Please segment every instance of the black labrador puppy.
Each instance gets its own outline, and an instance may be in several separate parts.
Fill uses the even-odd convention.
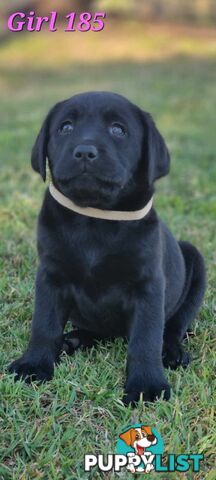
[[[36,296],[30,343],[23,356],[11,364],[10,371],[15,373],[17,378],[35,379],[42,381],[51,379],[63,347],[70,355],[76,348],[91,346],[98,340],[121,336],[128,338],[127,376],[124,399],[125,404],[137,402],[142,391],[145,400],[152,401],[163,394],[165,399],[170,398],[170,387],[166,379],[163,366],[174,368],[187,365],[189,357],[180,344],[200,308],[205,289],[205,267],[201,254],[188,242],[177,242],[151,206],[155,180],[169,173],[170,160],[167,148],[151,117],[122,96],[112,93],[92,92],[75,96],[54,106],[48,115],[37,138],[32,154],[32,167],[45,179],[47,158],[53,184],[51,190],[47,188],[38,224],[38,249],[40,260],[36,282]],[[64,326],[70,318],[75,329],[64,335]]]

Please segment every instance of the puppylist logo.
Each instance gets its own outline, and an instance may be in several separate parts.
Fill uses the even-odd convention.
[[[128,462],[126,466],[127,470],[134,474],[135,473],[149,473],[155,470],[155,466],[154,463],[156,454],[162,456],[164,451],[164,447],[162,438],[157,431],[149,426],[141,424],[131,426],[120,434],[117,444],[117,454],[125,455],[128,459]]]
[[[86,472],[90,472],[93,468],[98,467],[99,471],[106,472],[110,471],[119,472],[126,469],[133,474],[148,474],[151,472],[161,473],[162,472],[187,472],[191,470],[194,472],[200,472],[200,464],[204,459],[204,455],[200,454],[181,454],[177,455],[172,453],[164,456],[164,443],[158,431],[153,427],[143,424],[135,424],[127,427],[121,432],[117,441],[116,454],[100,455],[85,455],[85,463],[84,467]]]

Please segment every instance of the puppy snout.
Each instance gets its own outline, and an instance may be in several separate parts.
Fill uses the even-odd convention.
[[[93,145],[81,144],[76,146],[73,152],[73,157],[75,160],[84,161],[93,161],[97,159],[98,157],[98,149]]]
[[[153,442],[155,440],[155,436],[153,435],[147,435],[147,440],[151,442]]]

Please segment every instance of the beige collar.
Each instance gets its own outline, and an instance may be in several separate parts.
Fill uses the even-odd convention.
[[[100,219],[109,220],[126,221],[139,220],[143,218],[148,214],[152,207],[153,201],[153,196],[150,200],[145,207],[140,210],[134,211],[125,211],[103,210],[99,209],[90,207],[81,207],[77,206],[74,202],[67,197],[63,195],[60,191],[56,189],[52,182],[50,182],[49,189],[52,196],[58,203],[67,208],[79,214],[86,216]]]

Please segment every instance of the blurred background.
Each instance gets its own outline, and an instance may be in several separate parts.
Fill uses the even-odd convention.
[[[10,170],[16,166],[16,187],[21,195],[33,183],[36,189],[35,196],[43,188],[29,166],[30,150],[43,118],[54,103],[75,93],[87,90],[112,90],[123,94],[152,114],[168,143],[173,159],[171,176],[159,183],[159,189],[167,189],[166,194],[178,198],[178,207],[182,208],[187,197],[180,195],[182,187],[196,204],[196,209],[211,208],[211,202],[204,206],[200,200],[204,194],[211,196],[213,185],[213,177],[215,146],[215,109],[216,37],[215,33],[216,5],[215,0],[151,0],[96,0],[22,0],[1,1],[0,67],[1,127],[0,131],[1,153],[0,166],[6,179],[1,188],[6,190],[3,201],[14,192],[14,180]],[[37,15],[47,15],[52,9],[59,12],[58,31],[54,33],[43,28],[41,32],[8,32],[7,19],[10,13],[18,10],[27,13],[33,9]],[[64,32],[66,14],[72,11],[106,11],[105,29],[98,33]],[[19,185],[19,173],[29,179],[26,184],[22,178]]]
[[[152,114],[170,149],[172,159],[171,174],[158,182],[155,202],[158,211],[177,237],[193,242],[204,254],[207,262],[209,286],[204,306],[196,326],[196,340],[191,343],[195,360],[186,380],[179,372],[172,374],[172,384],[178,387],[182,395],[175,405],[149,407],[144,416],[152,425],[158,418],[168,451],[183,452],[186,444],[189,449],[205,453],[207,463],[211,464],[210,456],[214,447],[212,428],[211,385],[214,369],[212,351],[213,302],[215,279],[215,229],[216,207],[215,195],[216,173],[215,153],[216,149],[215,121],[216,101],[216,0],[126,0],[29,1],[1,0],[0,5],[0,280],[0,326],[4,341],[0,355],[2,369],[23,351],[28,339],[32,312],[35,273],[37,261],[35,233],[36,220],[45,186],[30,166],[31,149],[44,117],[53,104],[76,93],[88,90],[111,90],[122,94]],[[130,423],[130,415],[118,405],[117,398],[121,398],[121,388],[125,356],[118,344],[105,353],[100,349],[97,357],[91,357],[88,371],[89,360],[78,354],[72,364],[65,360],[58,369],[56,380],[58,389],[54,383],[34,390],[26,390],[21,385],[15,386],[6,374],[2,386],[7,404],[2,417],[6,435],[2,438],[3,478],[8,478],[8,468],[15,468],[14,479],[45,478],[42,471],[48,472],[46,478],[59,479],[63,477],[54,475],[54,469],[59,468],[58,455],[53,455],[52,444],[56,421],[60,432],[55,444],[65,459],[65,473],[69,465],[75,475],[63,478],[85,479],[83,472],[79,473],[73,462],[83,465],[83,446],[76,439],[76,425],[81,425],[88,433],[87,437],[92,441],[98,431],[96,447],[88,446],[101,452],[113,451],[116,427]],[[58,10],[60,23],[69,11],[106,11],[105,29],[98,33],[64,32],[60,24],[56,33],[46,31],[15,33],[9,32],[6,27],[8,15],[16,10],[27,12],[34,9],[38,16],[47,14],[52,10]],[[71,397],[71,368],[77,392]],[[73,405],[73,418],[71,422],[68,403]],[[208,478],[195,473],[192,480]],[[116,357],[121,368],[115,369]],[[76,395],[81,396],[81,403],[76,401]],[[53,398],[56,406],[51,412]],[[62,427],[66,435],[61,438]],[[19,401],[19,413],[15,413]],[[202,369],[200,361],[206,364]]]
[[[79,11],[108,10],[110,15],[114,15],[120,17],[132,17],[139,20],[142,18],[146,19],[177,21],[175,20],[194,22],[213,22],[216,18],[216,7],[215,0],[181,0],[181,3],[177,0],[116,0],[56,0],[52,2],[49,0],[12,0],[8,2],[1,0],[0,5],[2,14],[7,14],[8,11],[12,11],[18,7],[22,11],[27,11],[36,9],[41,12],[46,12],[51,8],[56,9],[63,14],[72,11]]]

